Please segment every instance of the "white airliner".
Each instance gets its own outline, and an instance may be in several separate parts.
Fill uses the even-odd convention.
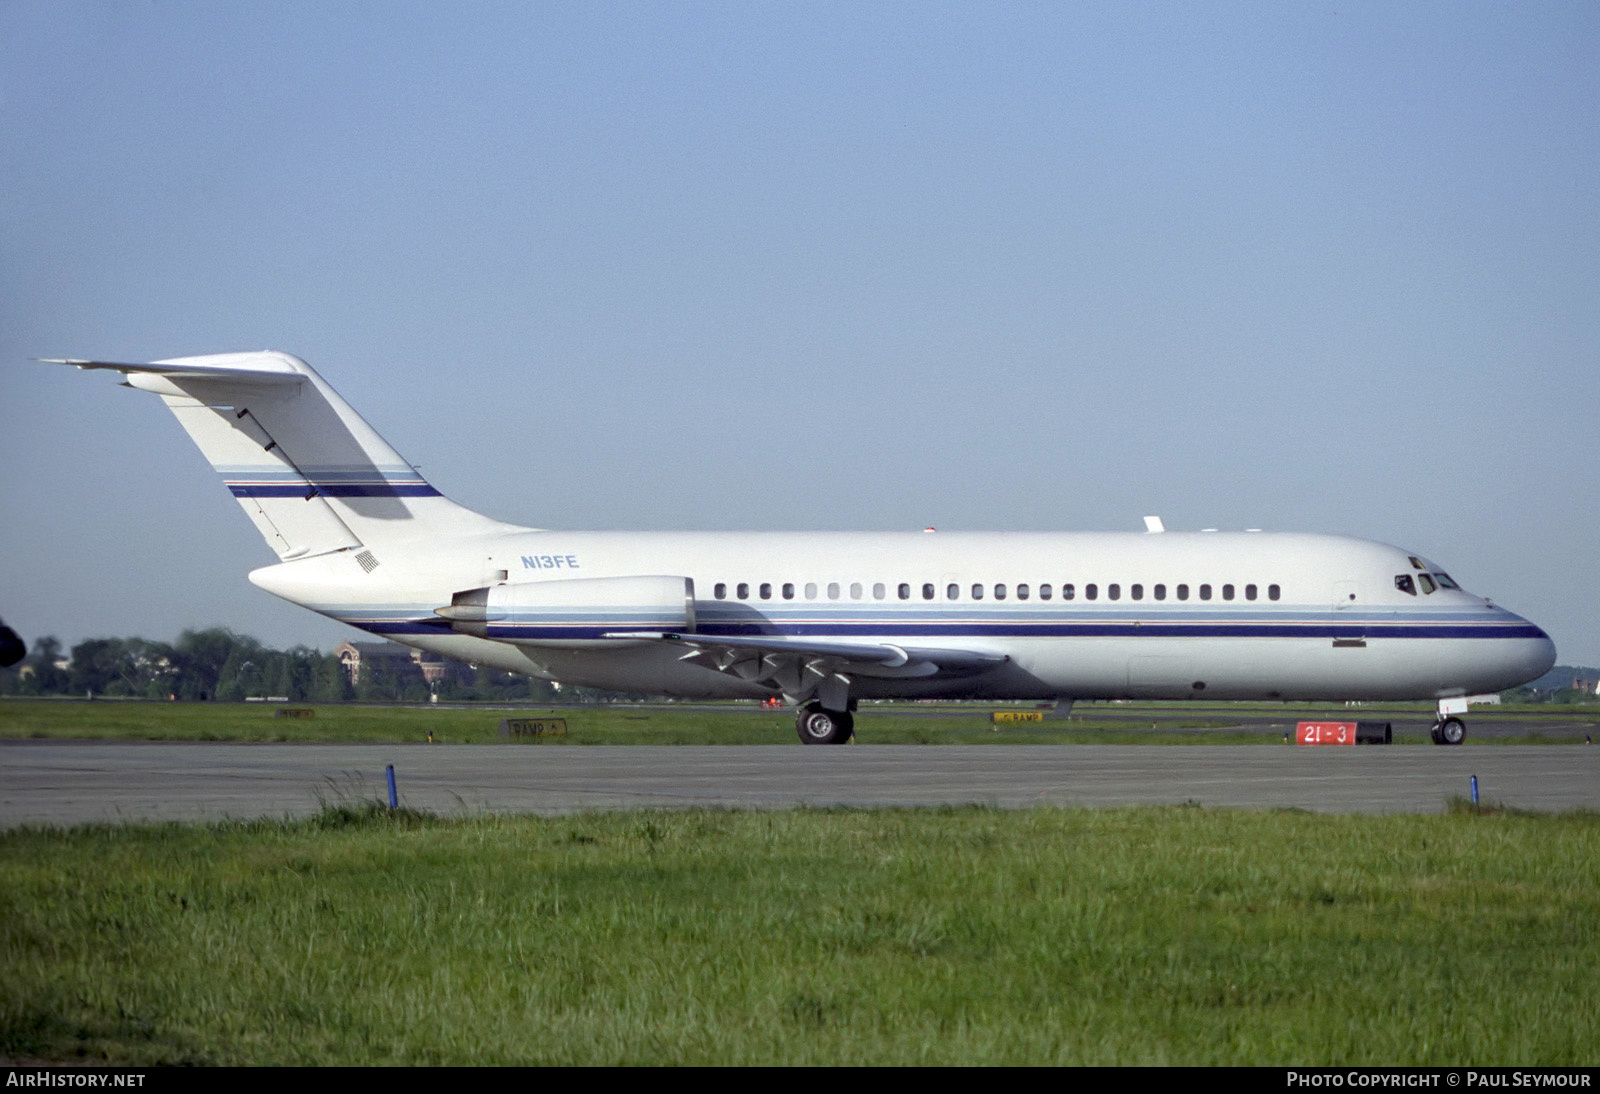
[[[1437,700],[1436,743],[1459,744],[1469,698],[1532,681],[1555,663],[1555,645],[1537,625],[1463,590],[1435,563],[1399,548],[1353,538],[1305,534],[1168,532],[1152,517],[1145,533],[640,533],[548,531],[500,523],[443,498],[301,359],[266,351],[179,358],[142,364],[65,360],[56,363],[121,372],[128,385],[160,396],[219,473],[281,561],[248,575],[263,590],[355,627],[452,658],[573,684],[683,697],[782,698],[798,707],[797,732],[807,744],[848,741],[859,698],[1290,700]]]

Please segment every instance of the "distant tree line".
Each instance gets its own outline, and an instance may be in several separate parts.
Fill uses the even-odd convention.
[[[18,696],[128,697],[191,701],[226,701],[278,697],[293,701],[428,701],[432,690],[416,663],[407,658],[381,658],[365,663],[355,684],[338,656],[301,645],[280,651],[225,628],[185,630],[173,644],[139,638],[95,638],[76,644],[65,657],[59,639],[49,636],[38,639],[27,657],[8,668],[0,668],[0,694]],[[435,685],[440,700],[547,701],[557,693],[548,682],[478,666],[467,683],[464,673],[451,676]],[[580,689],[566,689],[565,697],[592,698]]]
[[[1600,696],[1593,690],[1569,687],[1550,691],[1539,690],[1529,685],[1525,685],[1502,693],[1502,701],[1508,703],[1547,703],[1561,705],[1593,704],[1600,701]]]
[[[0,695],[23,696],[128,697],[193,701],[238,701],[250,698],[279,698],[302,702],[373,701],[426,702],[434,692],[440,701],[548,702],[555,698],[590,703],[619,697],[616,693],[566,686],[481,666],[448,674],[430,686],[417,663],[407,657],[365,658],[355,683],[338,656],[301,645],[280,651],[225,628],[185,630],[173,644],[139,638],[95,638],[79,643],[64,657],[60,641],[52,636],[37,639],[26,658],[0,670]],[[1592,682],[1583,690],[1572,685],[1600,678],[1600,669],[1562,665],[1528,685],[1503,693],[1505,702],[1596,703]]]

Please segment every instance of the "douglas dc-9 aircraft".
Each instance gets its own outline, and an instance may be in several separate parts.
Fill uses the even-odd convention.
[[[142,364],[65,360],[54,362],[121,372],[129,386],[161,396],[281,560],[248,576],[276,596],[372,633],[445,656],[547,679],[621,691],[713,698],[781,698],[797,707],[797,733],[808,745],[846,742],[859,698],[1074,699],[1437,700],[1436,743],[1460,744],[1468,699],[1533,680],[1553,666],[1555,646],[1538,626],[1464,590],[1429,559],[1380,543],[1327,535],[1167,531],[1152,517],[1144,533],[642,533],[549,531],[500,523],[449,501],[408,464],[303,360],[268,351],[179,358]]]

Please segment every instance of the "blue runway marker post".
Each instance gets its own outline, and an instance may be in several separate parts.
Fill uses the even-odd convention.
[[[388,805],[391,810],[398,809],[396,778],[393,764],[389,764],[386,768],[388,795]],[[1474,801],[1476,801],[1476,789],[1474,780]]]
[[[1475,808],[1479,805],[1479,790],[1478,777],[1474,773],[1470,778],[1471,801]],[[391,798],[393,794],[392,767],[391,769]]]

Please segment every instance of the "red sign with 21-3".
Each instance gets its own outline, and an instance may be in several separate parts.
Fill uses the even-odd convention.
[[[1357,736],[1357,722],[1299,722],[1297,726],[1296,743],[1303,745],[1355,745]]]

